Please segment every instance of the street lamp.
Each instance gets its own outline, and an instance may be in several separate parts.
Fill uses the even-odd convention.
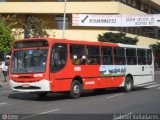
[[[68,0],[64,0],[64,14],[63,21],[63,25],[62,38],[65,38],[65,31],[66,27],[65,29],[66,23],[66,1]]]

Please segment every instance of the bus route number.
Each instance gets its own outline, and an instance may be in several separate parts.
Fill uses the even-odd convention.
[[[81,71],[81,67],[74,67],[74,71]]]

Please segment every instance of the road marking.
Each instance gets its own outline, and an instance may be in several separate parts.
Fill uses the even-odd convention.
[[[4,105],[8,103],[6,103],[0,103],[0,105]]]
[[[157,85],[152,85],[144,88],[153,88],[159,86],[160,86],[160,84],[155,84]]]
[[[124,95],[122,94],[116,94],[118,95],[114,95],[106,97],[107,99],[119,96]]]
[[[138,85],[135,85],[138,87],[145,86],[153,84],[157,84],[157,82],[152,82],[150,83],[146,83]]]
[[[34,117],[45,114],[53,112],[60,110],[61,109],[54,109],[52,110],[40,113],[33,115],[23,117],[20,119],[27,119],[33,117]]]
[[[131,112],[129,113],[124,115],[122,114],[114,114],[114,116],[113,120],[122,120],[126,118],[130,119],[130,116],[128,116],[134,113]]]

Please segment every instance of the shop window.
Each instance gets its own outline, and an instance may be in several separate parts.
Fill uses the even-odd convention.
[[[65,0],[59,0],[57,1],[60,2],[64,2]],[[70,0],[66,0],[67,1],[68,1]]]
[[[128,1],[126,0],[122,0],[123,3],[126,3]]]
[[[127,0],[127,4],[130,5],[132,4],[132,0]]]
[[[63,19],[64,19],[63,15],[61,16],[57,16],[56,19],[56,29],[61,29],[62,31],[63,27]],[[69,21],[68,22],[68,17],[66,17],[65,25],[65,29],[68,29],[68,25]]]

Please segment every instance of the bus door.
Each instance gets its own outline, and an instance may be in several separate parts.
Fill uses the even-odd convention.
[[[139,70],[140,78],[138,79],[140,79],[139,83],[145,83],[146,81],[151,82],[149,81],[153,79],[153,75],[154,71],[152,62],[152,53],[150,49],[139,49],[137,50],[138,60],[138,66],[140,67]]]
[[[51,85],[52,91],[62,91],[68,89],[69,89],[68,84],[69,80],[67,79],[68,77],[67,78],[68,73],[66,72],[70,72],[66,69],[64,69],[67,63],[67,57],[68,59],[67,54],[68,56],[67,51],[68,51],[67,48],[67,44],[59,43],[55,43],[52,48],[51,53],[50,69],[50,79],[52,82],[52,87]]]

